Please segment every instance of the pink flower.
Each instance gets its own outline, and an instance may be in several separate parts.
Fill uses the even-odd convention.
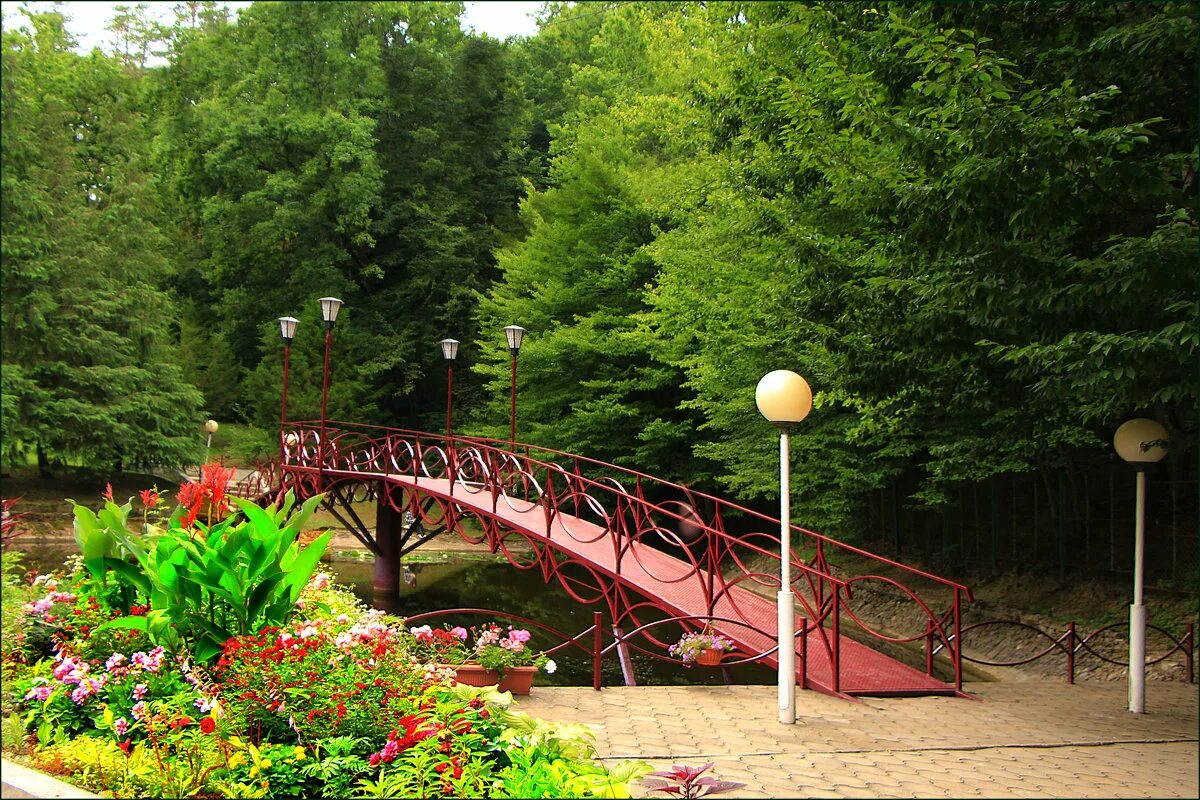
[[[451,629],[451,633],[460,639],[464,641],[468,638],[468,633],[466,629],[460,626]]]
[[[531,635],[528,630],[518,629],[513,629],[510,625],[508,637],[512,640],[523,643],[530,641]]]
[[[123,717],[117,719],[114,724],[114,731],[118,737],[125,735],[130,727],[128,721]]]
[[[106,670],[110,672],[117,668],[126,661],[126,657],[120,653],[115,652],[106,660]]]
[[[27,692],[24,699],[28,700],[46,701],[52,693],[52,688],[49,686],[37,686]]]
[[[148,714],[147,710],[147,706],[144,701],[140,701],[133,706],[131,710],[131,715],[137,720],[145,720]]]
[[[148,684],[140,683],[134,687],[132,694],[132,699],[139,701],[143,701],[148,691]]]

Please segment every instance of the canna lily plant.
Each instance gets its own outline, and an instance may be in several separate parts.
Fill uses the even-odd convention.
[[[272,504],[265,509],[238,497],[231,498],[240,511],[209,527],[198,520],[197,506],[176,508],[165,531],[151,526],[149,536],[132,535],[125,525],[131,503],[119,506],[109,499],[98,514],[75,503],[75,525],[87,569],[102,580],[111,579],[149,600],[150,609],[145,616],[122,616],[100,627],[144,630],[156,643],[175,650],[188,642],[197,661],[205,663],[216,659],[227,639],[286,623],[296,611],[295,604],[329,544],[328,532],[301,549],[296,536],[324,496],[314,496],[293,512],[295,497],[290,491],[279,508]]]

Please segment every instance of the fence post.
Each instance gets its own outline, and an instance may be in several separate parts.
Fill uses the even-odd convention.
[[[596,610],[593,614],[593,687],[595,691],[600,691],[602,686],[602,672],[601,668],[602,656],[602,612]]]
[[[959,588],[955,587],[953,592],[954,614],[954,632],[955,646],[953,651],[956,692],[962,692],[963,677],[962,672],[962,661],[964,645],[962,637],[961,612],[961,597]]]
[[[926,640],[925,645],[926,667],[927,675],[933,676],[933,625],[931,621],[925,637]]]
[[[1074,685],[1075,679],[1075,621],[1069,622],[1066,636],[1067,642],[1067,681],[1069,685]]]
[[[840,605],[841,599],[840,586],[835,586],[834,593],[834,601],[832,621],[832,642],[833,646],[832,657],[833,679],[833,692],[840,693]]]
[[[808,649],[807,620],[801,616],[800,623],[801,640],[800,647],[801,672],[800,687],[801,690],[807,690],[807,659]]]

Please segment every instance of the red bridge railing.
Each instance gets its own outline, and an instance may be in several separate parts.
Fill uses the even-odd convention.
[[[612,548],[618,575],[624,563],[635,561],[646,571],[655,569],[633,545],[643,542],[669,545],[688,568],[654,576],[665,584],[687,584],[701,593],[710,617],[721,611],[752,628],[753,622],[739,612],[732,587],[742,586],[772,599],[779,586],[778,520],[735,503],[620,466],[543,447],[475,437],[464,437],[327,421],[325,447],[321,447],[319,421],[289,422],[281,432],[283,448],[283,485],[310,495],[360,474],[365,482],[387,474],[450,480],[451,493],[486,500],[494,513],[504,504],[515,511],[540,510],[552,535],[597,538],[574,520],[583,520],[601,527]],[[938,642],[954,668],[955,688],[961,691],[962,602],[972,600],[968,587],[793,525],[793,590],[811,632],[817,635],[833,666],[834,692],[838,692],[839,624],[848,617],[869,637],[894,643]],[[905,634],[875,629],[853,607],[854,588],[871,581],[895,589],[917,612],[918,628]],[[890,573],[836,578],[830,559],[849,554]],[[615,624],[642,627],[637,615],[642,603],[623,597],[612,607]],[[595,602],[599,598],[582,594],[586,588],[559,574],[563,586],[582,602]],[[774,637],[774,631],[756,628],[761,635]],[[493,523],[480,519],[484,532]],[[646,633],[655,646],[664,645]],[[459,513],[443,507],[442,514]],[[920,591],[909,584],[924,583]]]

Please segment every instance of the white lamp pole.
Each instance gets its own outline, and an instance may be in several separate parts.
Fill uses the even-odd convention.
[[[767,374],[760,380],[756,389],[756,402],[761,414],[780,429],[780,589],[777,595],[778,664],[777,668],[779,719],[782,724],[795,724],[795,625],[794,594],[791,590],[790,537],[790,473],[789,430],[805,418],[812,408],[812,391],[803,377],[789,370],[777,370]]]
[[[207,465],[209,458],[209,452],[211,445],[212,436],[218,429],[218,423],[214,420],[210,419],[205,422],[205,430],[207,434],[205,462]]]
[[[1146,483],[1145,469],[1165,456],[1168,437],[1165,427],[1153,420],[1141,418],[1127,421],[1118,428],[1114,436],[1114,447],[1121,458],[1135,466],[1137,473],[1135,519],[1134,588],[1133,602],[1130,607],[1130,645],[1128,678],[1129,688],[1129,710],[1134,713],[1145,713],[1146,610],[1143,604],[1144,569],[1144,527]]]

